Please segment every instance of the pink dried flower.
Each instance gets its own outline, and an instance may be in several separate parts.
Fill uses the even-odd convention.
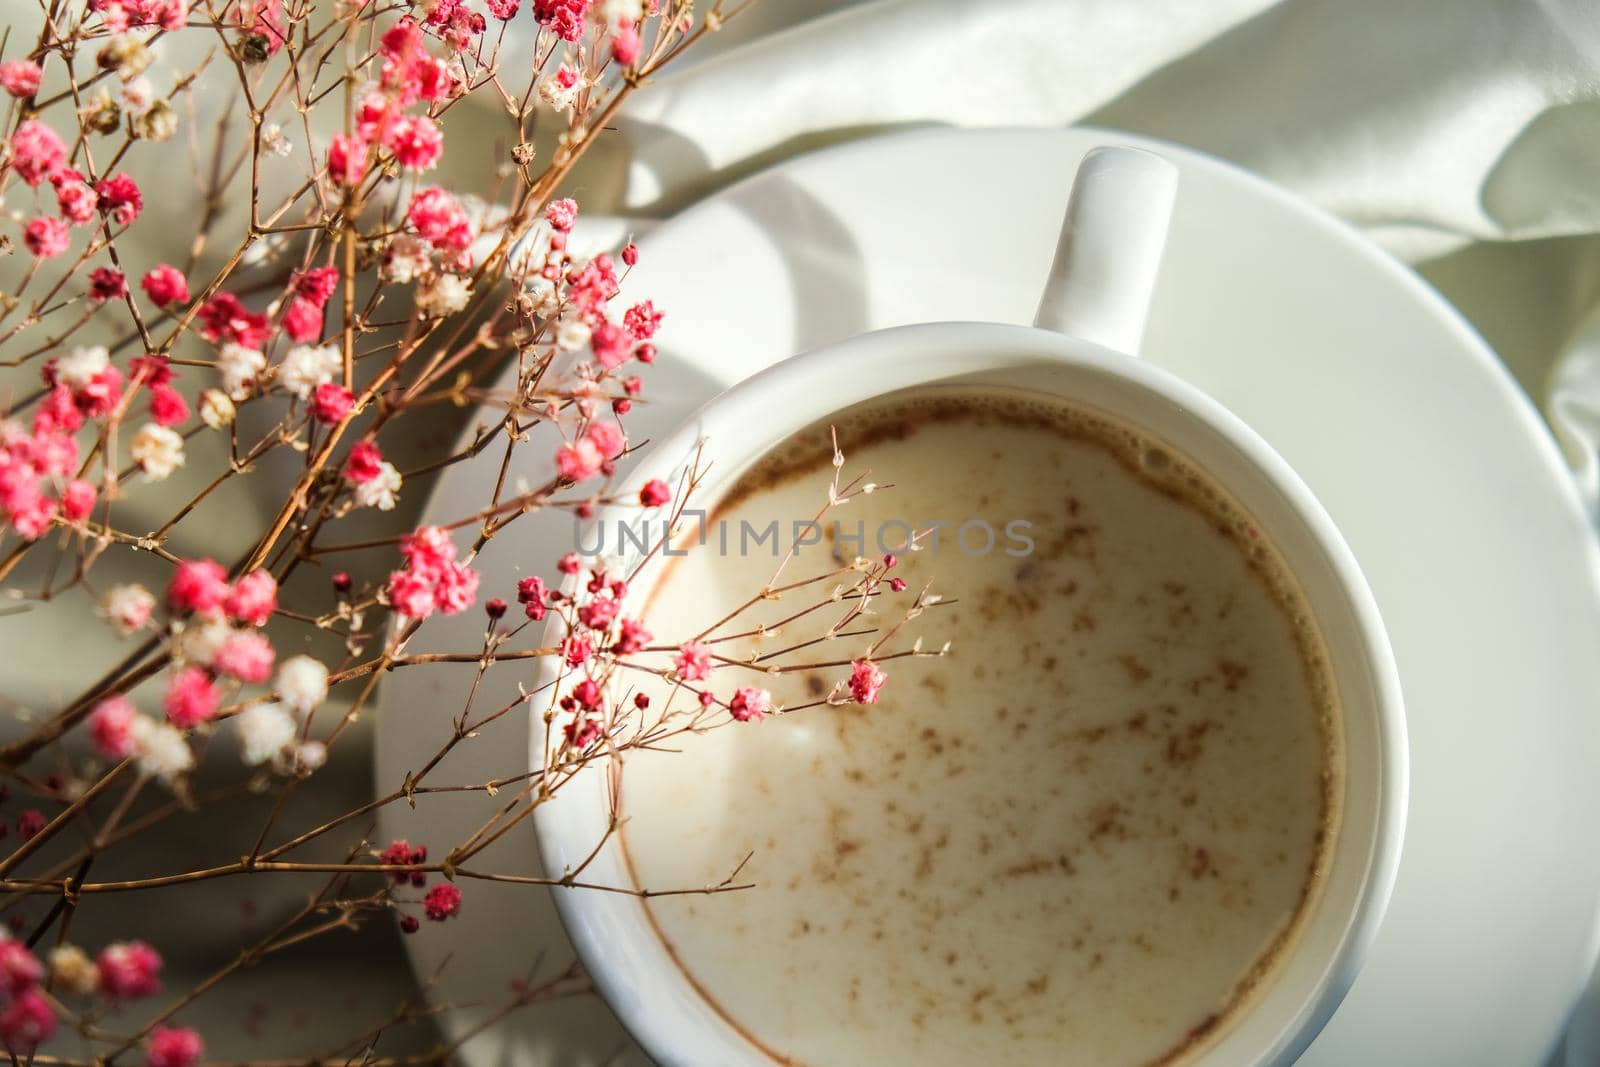
[[[42,78],[42,69],[40,65],[30,60],[20,59],[0,63],[0,86],[14,98],[27,98],[36,94],[40,86]]]
[[[866,659],[852,661],[852,673],[848,683],[852,697],[857,703],[866,704],[875,703],[887,676],[876,664]]]
[[[455,562],[456,550],[446,531],[439,527],[424,526],[402,539],[401,550],[407,561],[407,569],[391,573],[388,587],[390,602],[400,614],[417,619],[426,618],[436,610],[446,614],[456,614],[471,606],[475,601],[480,575],[465,564]]]
[[[411,17],[404,17],[384,33],[380,43],[380,50],[384,57],[381,80],[383,86],[395,94],[400,106],[406,106],[419,99],[440,101],[458,89],[457,80],[446,63],[428,53],[423,32]],[[429,21],[434,24],[450,19],[459,5],[440,3],[433,7]]]
[[[440,922],[460,914],[461,892],[459,888],[447,882],[440,882],[430,888],[422,902],[428,919]]]
[[[542,620],[546,614],[548,591],[542,579],[536,576],[520,580],[517,589],[517,601],[524,606],[527,616],[535,621]]]
[[[739,722],[761,721],[771,710],[771,696],[767,690],[751,687],[742,687],[736,690],[728,705],[731,716]]]
[[[621,21],[613,30],[611,38],[611,57],[624,67],[632,67],[641,55],[643,43],[640,34],[632,21]]]
[[[605,629],[614,621],[620,610],[620,603],[612,597],[602,597],[592,600],[579,609],[579,619],[582,624],[593,629]]]
[[[562,651],[564,662],[570,666],[578,666],[587,661],[591,655],[592,649],[591,643],[587,637],[575,635],[569,635],[562,643]]]
[[[88,223],[96,218],[98,207],[98,196],[91,187],[84,182],[77,171],[63,169],[51,178],[61,215],[72,223],[80,225]]]
[[[159,993],[161,988],[160,978],[164,961],[155,949],[143,941],[133,940],[113,943],[101,950],[96,962],[101,990],[112,1000],[127,1001],[145,998]]]
[[[619,290],[614,263],[609,254],[601,253],[590,260],[580,268],[569,273],[569,299],[584,314],[592,318],[601,314],[603,305],[614,297]]]
[[[890,580],[889,585],[892,591],[897,593],[902,592],[907,588],[907,583],[902,579],[897,577]]]
[[[337,267],[326,266],[297,273],[293,281],[293,287],[297,296],[309,302],[319,309],[325,306],[336,290],[339,282],[339,272]]]
[[[605,458],[589,437],[585,436],[558,448],[555,459],[557,472],[563,477],[575,483],[583,481],[598,474]]]
[[[646,340],[652,337],[658,328],[663,317],[662,313],[655,310],[653,302],[645,301],[631,307],[624,315],[624,325],[636,340]]]
[[[204,1053],[204,1044],[199,1034],[194,1029],[159,1026],[151,1031],[147,1044],[147,1067],[196,1067]]]
[[[256,684],[263,683],[270,677],[275,656],[272,646],[265,636],[255,631],[237,631],[229,636],[218,650],[212,662],[213,668],[223,674],[231,676],[242,682]]]
[[[271,325],[266,315],[249,311],[234,294],[223,291],[214,294],[201,309],[199,316],[202,326],[202,335],[213,342],[232,342],[248,349],[261,349],[271,334]]]
[[[220,696],[209,673],[201,667],[190,665],[171,673],[164,700],[168,721],[181,729],[189,729],[211,720],[218,710]]]
[[[105,698],[96,705],[88,721],[89,736],[99,754],[108,760],[120,760],[132,754],[134,747],[133,727],[138,713],[133,703],[124,696],[117,694]]]
[[[576,552],[568,552],[558,559],[557,568],[560,573],[567,575],[576,575],[581,568],[581,560]]]
[[[602,322],[592,329],[590,341],[597,360],[605,369],[613,369],[627,360],[631,351],[633,339],[627,330],[611,322]]]
[[[68,522],[79,523],[88,518],[94,507],[97,495],[96,486],[84,479],[72,479],[67,483],[62,492],[60,500],[62,515]]]
[[[19,1055],[28,1055],[40,1044],[48,1039],[56,1032],[57,1020],[51,1005],[37,990],[28,990],[15,998],[0,1016],[0,1041],[8,1050]]]
[[[47,821],[44,815],[36,809],[27,809],[20,814],[17,821],[17,828],[20,838],[24,841],[30,840],[45,828]]]
[[[434,608],[434,598],[433,583],[425,576],[409,571],[402,570],[391,573],[388,584],[388,598],[391,605],[399,614],[415,619],[422,619],[431,614]]]
[[[635,266],[638,260],[638,249],[635,243],[630,242],[621,250],[621,257],[625,265],[629,267]]]
[[[45,972],[42,963],[21,941],[6,938],[0,940],[0,992],[6,997],[15,997],[37,987]]]
[[[583,34],[585,19],[594,0],[533,0],[532,11],[538,23],[569,43],[577,42]]]
[[[25,540],[36,540],[48,530],[56,512],[56,505],[41,493],[35,484],[15,490],[7,499],[6,508],[13,529]]]
[[[188,405],[180,393],[169,385],[162,384],[153,386],[150,391],[149,409],[151,417],[158,425],[170,427],[180,424],[188,418],[190,413]]]
[[[653,636],[638,619],[626,619],[621,623],[618,640],[613,647],[613,651],[621,656],[641,651],[648,643]]]
[[[554,229],[561,232],[570,231],[576,222],[579,210],[577,202],[569,197],[552,201],[547,207],[545,213],[545,218]]]
[[[675,661],[676,671],[680,678],[686,681],[704,681],[709,678],[712,661],[711,649],[703,643],[691,640],[681,646]]]
[[[66,250],[70,243],[70,233],[68,225],[64,220],[53,216],[40,216],[31,220],[25,225],[23,238],[25,246],[36,257],[42,259],[53,258]]]
[[[267,622],[276,608],[277,584],[272,574],[266,570],[258,569],[241,576],[228,592],[222,606],[227,614],[242,624],[260,626]]]
[[[329,424],[338,423],[347,417],[354,406],[355,396],[351,391],[336,383],[330,382],[319,385],[313,392],[311,411],[312,417],[321,422]]]
[[[457,614],[472,606],[475,601],[480,578],[478,573],[462,563],[450,563],[439,572],[435,592],[435,605],[442,614]]]
[[[515,16],[519,8],[519,0],[487,0],[487,6],[494,17],[503,20],[509,20]]]
[[[402,116],[396,118],[385,133],[384,142],[402,167],[414,171],[431,170],[441,157],[443,137],[435,123],[425,116]]]
[[[31,119],[20,124],[12,137],[13,168],[27,185],[37,186],[65,165],[67,154],[65,144],[55,131],[39,120]]]
[[[151,385],[166,385],[175,379],[175,373],[171,368],[168,356],[150,353],[145,355],[136,357],[130,362],[130,370],[134,378]]]
[[[438,526],[421,526],[401,539],[401,552],[411,566],[419,570],[433,570],[442,567],[456,558],[457,551],[446,530]]]
[[[652,479],[640,490],[640,504],[645,507],[660,507],[669,503],[672,498],[672,492],[667,483],[661,479]]]
[[[414,866],[426,863],[427,849],[423,846],[412,847],[405,839],[396,839],[379,854],[379,862],[386,866]],[[410,881],[412,872],[398,871],[391,872],[395,883],[402,884]]]
[[[82,427],[84,419],[73,398],[71,389],[63,383],[55,383],[35,410],[34,421],[34,439],[31,443],[35,448],[48,442],[72,450],[71,460],[56,472],[63,473],[76,464],[76,443],[69,435]]]
[[[567,722],[563,727],[563,733],[569,746],[579,750],[586,748],[600,736],[601,730],[599,722],[593,717],[583,716]]]
[[[164,307],[172,303],[186,303],[189,298],[189,292],[185,276],[176,268],[167,264],[159,264],[144,275],[141,281],[141,285],[151,302],[158,307]]]
[[[621,455],[626,446],[626,438],[620,426],[617,423],[597,420],[589,425],[585,435],[594,445],[605,459],[613,459]]]
[[[282,320],[285,332],[292,340],[303,343],[317,340],[322,334],[324,318],[322,309],[308,300],[297,298],[290,302],[285,311]]]
[[[101,210],[108,212],[117,224],[126,226],[135,221],[142,210],[143,203],[140,188],[132,177],[125,173],[119,173],[99,181],[95,186]]]
[[[459,251],[471,244],[472,232],[470,219],[451,194],[442,188],[430,187],[419,191],[413,198],[407,212],[408,221],[425,240],[442,249]]]
[[[89,0],[89,9],[100,14],[107,29],[118,34],[131,27],[158,26],[169,31],[183,28],[187,23],[187,7],[184,0]]]
[[[127,292],[126,277],[121,271],[111,267],[102,266],[93,269],[90,274],[90,284],[89,295],[92,300],[100,303],[124,297]]]
[[[328,154],[328,172],[331,179],[341,185],[354,186],[360,183],[367,169],[369,150],[367,142],[355,136],[338,133],[332,136]]]
[[[346,461],[345,476],[348,481],[355,484],[361,484],[377,478],[382,472],[383,459],[377,445],[371,439],[365,439],[353,445]]]
[[[592,679],[585,678],[573,688],[572,695],[579,705],[587,709],[593,709],[599,707],[603,696],[600,686]]]
[[[115,366],[107,365],[95,373],[82,385],[73,389],[73,400],[78,410],[89,417],[98,418],[109,415],[120,397],[122,382],[121,372]]]
[[[217,614],[229,592],[226,569],[211,559],[186,560],[178,565],[167,591],[167,602],[170,609],[179,615],[194,613],[210,615]]]

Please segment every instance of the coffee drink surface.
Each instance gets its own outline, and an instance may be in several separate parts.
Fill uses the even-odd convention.
[[[892,485],[828,511],[824,537],[784,566],[782,583],[812,576],[903,542],[906,527],[939,523],[939,545],[897,554],[907,590],[875,601],[875,624],[892,624],[928,580],[946,599],[914,624],[930,649],[951,641],[948,658],[885,661],[889,679],[877,704],[818,707],[679,739],[669,752],[631,752],[621,775],[622,844],[637,885],[661,890],[717,884],[749,853],[735,893],[653,898],[645,904],[662,941],[705,1000],[773,1062],[808,1066],[989,1063],[1105,1067],[1181,1064],[1227,1029],[1288,954],[1317,896],[1337,825],[1341,766],[1336,701],[1322,645],[1294,583],[1251,522],[1202,471],[1161,445],[1091,411],[1005,392],[926,388],[834,417],[849,471]],[[662,572],[646,618],[656,635],[682,639],[727,614],[773,576],[773,546],[740,534],[779,520],[783,549],[826,500],[833,452],[825,425],[795,437],[738,480],[713,516],[706,543]],[[712,674],[716,693],[756,684],[790,708],[828,692],[821,683],[728,665]],[[844,609],[836,603],[765,636],[717,644],[731,658],[794,645],[819,635]],[[744,633],[816,603],[849,575],[759,605],[716,633]],[[787,663],[850,661],[874,638],[841,636],[782,658]],[[668,688],[643,675],[658,702]]]

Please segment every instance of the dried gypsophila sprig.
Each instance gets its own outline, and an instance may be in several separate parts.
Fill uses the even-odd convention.
[[[570,677],[485,711],[469,696],[433,756],[368,804],[308,827],[282,828],[288,795],[323,766],[386,673],[448,663],[517,670],[575,647],[514,647],[552,609],[598,650],[586,669],[632,670],[644,623],[527,583],[517,590],[521,621],[494,597],[481,649],[410,654],[406,643],[432,615],[465,612],[478,601],[477,551],[520,516],[555,506],[583,514],[613,499],[610,474],[629,447],[623,421],[643,385],[631,368],[652,362],[660,315],[648,301],[612,310],[636,249],[581,258],[572,250],[577,204],[555,197],[562,180],[630,92],[736,10],[715,2],[697,19],[687,2],[535,0],[524,15],[513,0],[352,5],[97,0],[44,7],[32,48],[18,55],[19,27],[0,43],[0,85],[11,99],[0,142],[0,194],[11,209],[22,272],[0,296],[0,364],[17,375],[0,435],[0,583],[31,575],[15,606],[92,590],[96,613],[134,647],[72,700],[17,720],[22,734],[0,748],[0,770],[29,806],[14,820],[20,842],[0,859],[0,905],[17,937],[0,941],[0,1044],[29,1055],[65,1024],[103,1061],[143,1048],[148,1063],[186,1067],[204,1055],[200,1034],[176,1022],[205,993],[258,959],[385,915],[409,932],[459,914],[462,885],[478,880],[549,884],[472,865],[485,850],[588,762],[771,711],[758,688],[697,683],[692,707],[642,708],[623,693],[587,727],[587,711],[546,766],[502,781],[439,784],[433,771],[449,752],[535,702],[573,700]],[[273,874],[326,879],[286,920],[244,940],[238,957],[150,1015],[134,1015],[160,983],[161,954],[135,937],[84,951],[70,937],[82,907],[157,887]],[[260,793],[271,808],[244,832],[235,862],[113,881],[91,877],[101,858],[135,849],[148,832],[217,801]],[[285,452],[299,457],[293,486],[258,538],[227,566],[170,551],[221,489]],[[395,508],[410,481],[500,447],[502,478],[479,511],[408,534],[337,540],[348,517]],[[125,237],[146,212],[136,165],[182,131],[201,179],[195,235],[180,262],[142,262]],[[441,155],[450,110],[476,93],[500,102],[509,120],[506,158],[484,200],[424,182]],[[431,860],[424,844],[371,845],[361,825],[380,808],[459,793],[511,794],[478,830]],[[381,444],[438,403],[491,403],[499,414],[463,449],[403,472]],[[290,592],[295,575],[354,551],[398,554],[387,582],[331,575],[332,599]],[[234,140],[224,114],[204,151],[192,95],[200,71],[233,70],[240,96]],[[129,530],[124,498],[161,492],[209,461],[209,482],[152,531]],[[889,653],[880,639],[861,651],[829,699],[875,700]],[[502,73],[503,26],[518,16],[540,25],[526,82]],[[406,1008],[327,1053],[377,1064],[445,1059],[455,1042],[409,1058],[373,1055],[374,1035],[407,1019]],[[551,473],[541,485],[508,490],[503,472],[542,426]],[[267,623],[338,635],[342,655],[283,657]],[[95,566],[133,552],[171,568],[164,582],[99,584]],[[235,784],[203,790],[192,775],[231,734],[245,768]],[[583,986],[573,974],[543,985],[527,977],[488,1018]],[[741,889],[737,868],[721,884],[683,889],[596,885],[569,871],[561,885],[644,895]],[[181,34],[211,49],[193,68],[164,75],[162,42]],[[826,603],[868,599],[885,585],[886,559]],[[305,860],[307,846],[356,830],[339,862]],[[680,509],[690,492],[652,482],[637,503]],[[313,135],[313,116],[332,108],[340,129],[325,145]],[[559,125],[549,164],[538,170],[538,126]],[[510,393],[484,388],[510,357],[518,370]]]

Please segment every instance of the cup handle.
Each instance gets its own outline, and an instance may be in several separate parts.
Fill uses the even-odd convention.
[[[1130,355],[1138,355],[1150,302],[1167,237],[1178,179],[1177,167],[1163,157],[1141,149],[1108,146],[1096,148],[1086,155],[1076,172],[1054,260],[1033,325],[1072,336]]]

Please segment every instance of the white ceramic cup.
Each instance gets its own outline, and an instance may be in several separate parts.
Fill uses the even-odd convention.
[[[1135,359],[1178,184],[1175,167],[1155,154],[1115,146],[1088,154],[1075,179],[1055,263],[1033,328],[981,323],[937,323],[877,331],[788,359],[725,392],[647,454],[618,496],[626,500],[650,477],[672,482],[703,444],[713,465],[696,505],[709,508],[748,466],[797,431],[873,397],[934,383],[1007,386],[1098,408],[1195,460],[1252,515],[1298,580],[1329,652],[1340,703],[1346,765],[1339,826],[1326,882],[1293,947],[1272,978],[1213,1041],[1199,1047],[1184,1067],[1277,1067],[1293,1062],[1328,1020],[1357,974],[1386,907],[1398,865],[1405,819],[1408,765],[1400,687],[1388,642],[1369,588],[1332,520],[1281,456],[1228,410],[1171,374]],[[581,959],[620,1020],[657,1062],[670,1067],[731,1067],[772,1062],[716,1014],[671,960],[636,897],[558,887],[556,903]],[[585,881],[628,886],[629,876],[614,842],[589,859],[610,818],[605,775],[593,766],[569,783],[535,815],[545,873],[557,879],[584,862]],[[535,725],[536,766],[544,732]]]

